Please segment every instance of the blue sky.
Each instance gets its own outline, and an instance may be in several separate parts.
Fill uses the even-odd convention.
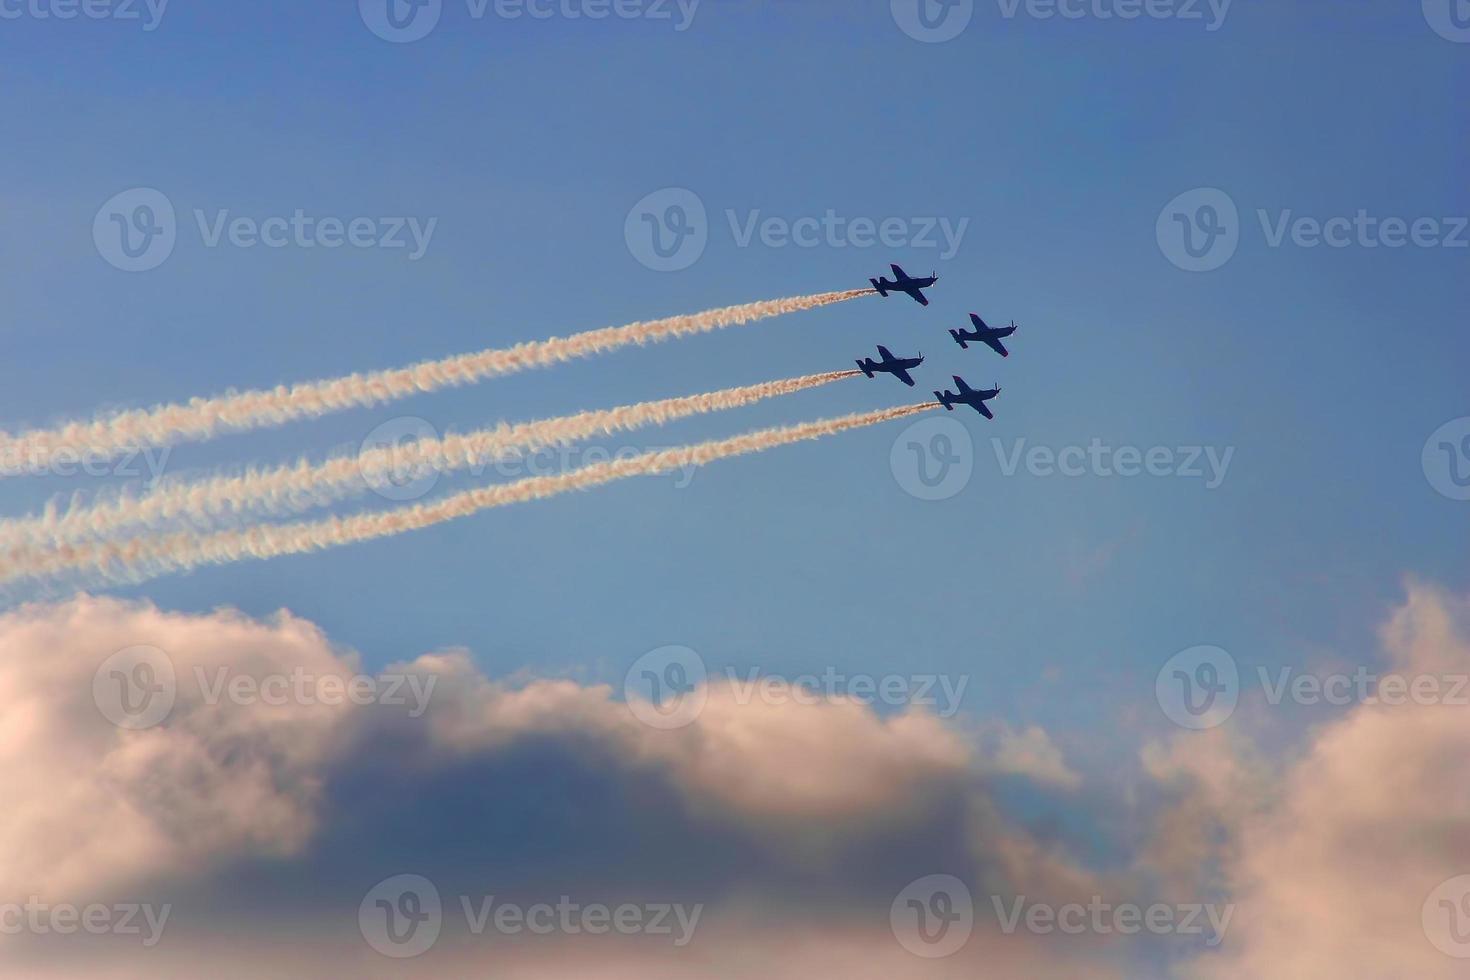
[[[1327,648],[1365,657],[1364,639],[1412,573],[1463,589],[1465,507],[1434,492],[1419,464],[1428,434],[1464,412],[1466,248],[1271,247],[1258,216],[1445,218],[1469,214],[1462,115],[1467,51],[1430,30],[1416,5],[1236,3],[1216,31],[1197,21],[1009,18],[986,2],[955,41],[928,45],[904,35],[884,4],[705,3],[682,33],[667,21],[476,20],[454,2],[424,40],[394,45],[371,34],[351,4],[195,4],[174,0],[155,31],[127,22],[12,20],[0,25],[0,118],[5,119],[0,264],[6,295],[0,425],[11,430],[123,407],[328,376],[731,303],[862,285],[893,261],[943,276],[931,307],[874,299],[172,452],[171,474],[354,446],[381,421],[408,414],[457,430],[843,367],[878,343],[927,354],[919,396],[956,374],[1004,387],[994,424],[969,416],[976,472],[964,492],[941,503],[911,498],[889,471],[899,424],[711,466],[681,490],[669,478],[632,481],[330,553],[210,569],[121,591],[179,611],[293,609],[377,665],[439,647],[467,646],[491,676],[524,669],[618,682],[633,659],[664,643],[692,646],[713,666],[972,675],[966,709],[1085,738],[1149,697],[1157,668],[1178,649],[1214,642],[1245,663],[1296,664]],[[212,214],[438,218],[427,251],[205,248],[193,209]],[[1226,480],[1002,475],[991,438],[1004,444],[1233,447]],[[957,255],[932,248],[740,246],[729,218],[824,216],[969,221]],[[132,275],[108,266],[92,243],[92,218],[108,197],[136,186],[160,189],[180,214],[178,247],[158,269]],[[859,380],[609,443],[667,446],[771,424],[903,403],[917,396],[886,380]],[[1166,202],[1200,186],[1225,190],[1241,212],[1240,248],[1221,269],[1192,274],[1170,264],[1154,232]],[[709,247],[689,269],[662,274],[643,267],[623,236],[630,207],[668,186],[692,189],[708,209]],[[944,334],[972,312],[1022,325],[1009,360],[956,348]],[[14,515],[98,482],[58,478],[0,483],[0,507]]]

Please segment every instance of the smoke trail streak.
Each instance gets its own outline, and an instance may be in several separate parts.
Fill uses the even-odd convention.
[[[637,476],[655,475],[773,448],[911,416],[937,407],[936,403],[924,403],[776,428],[594,464],[555,476],[543,476],[462,492],[441,500],[387,511],[285,525],[260,525],[202,537],[186,533],[62,547],[25,567],[0,567],[0,582],[76,571],[96,573],[116,581],[134,582],[207,564],[221,564],[310,552],[400,534],[471,515],[485,509],[536,500]]]
[[[873,294],[869,288],[742,304],[699,313],[600,329],[421,363],[410,367],[245,392],[121,412],[83,422],[13,434],[0,432],[0,477],[43,472],[58,453],[109,457],[139,449],[207,439],[220,434],[280,425],[293,420],[382,403],[424,392],[476,382],[487,378],[555,364],[624,347],[705,332],[795,312],[810,310]]]
[[[740,407],[847,379],[860,373],[850,370],[823,373],[516,424],[504,424],[478,431],[375,448],[313,464],[303,460],[293,465],[198,481],[167,483],[142,496],[124,495],[61,513],[49,512],[39,517],[0,521],[0,548],[9,562],[24,562],[40,549],[105,538],[131,528],[157,528],[161,523],[185,519],[197,528],[206,528],[224,518],[289,514],[361,494],[407,471],[417,475],[474,468],[549,447],[567,445],[592,437]]]

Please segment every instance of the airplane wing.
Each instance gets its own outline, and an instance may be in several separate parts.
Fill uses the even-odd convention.
[[[974,326],[979,329],[987,331],[990,329],[983,319],[977,314],[971,312],[970,317]]]
[[[987,345],[998,353],[1003,357],[1008,357],[1009,353],[1007,349],[1003,344],[1000,339],[992,337],[982,338]]]
[[[930,302],[924,295],[921,290],[915,288],[904,290],[907,294],[922,306],[928,306]]]
[[[896,264],[891,264],[891,270],[899,282],[906,280],[909,278],[902,268]]]
[[[913,387],[915,382],[909,373],[907,369],[899,367],[892,370],[893,375],[908,386]]]
[[[877,349],[881,357],[886,361],[893,360],[892,356],[888,349],[882,345],[878,345]]]
[[[986,418],[993,420],[994,416],[992,412],[984,402],[977,401],[971,404],[975,409]]]

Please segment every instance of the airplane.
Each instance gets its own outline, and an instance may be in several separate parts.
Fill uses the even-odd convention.
[[[936,273],[929,277],[913,278],[907,275],[901,267],[892,263],[891,269],[895,277],[893,282],[884,277],[869,280],[873,288],[882,296],[887,298],[890,290],[907,294],[922,306],[929,306],[929,301],[922,291],[935,285],[939,279]]]
[[[990,328],[979,315],[971,313],[970,317],[975,329],[971,331],[950,329],[949,334],[964,349],[968,349],[968,341],[981,341],[1004,357],[1009,357],[1009,352],[1002,342],[1002,338],[1008,337],[1016,332],[1017,327],[1013,320],[1007,328]]]
[[[936,391],[934,393],[940,404],[947,410],[952,411],[955,404],[963,404],[971,407],[988,419],[993,419],[994,415],[985,403],[997,396],[1001,390],[998,385],[989,390],[973,390],[960,376],[953,376],[958,392]]]
[[[908,386],[912,387],[916,384],[908,371],[922,364],[924,359],[922,352],[916,358],[895,358],[886,347],[879,345],[877,349],[882,359],[880,363],[870,358],[865,358],[855,362],[866,377],[873,378],[875,372],[889,373]]]

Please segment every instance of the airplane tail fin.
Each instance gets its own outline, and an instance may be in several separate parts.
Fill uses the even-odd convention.
[[[870,282],[873,288],[877,291],[879,295],[886,298],[889,295],[887,291],[878,279],[870,278]]]
[[[946,393],[939,391],[934,391],[934,394],[939,403],[948,411],[953,411],[953,403],[951,399],[947,397]]]
[[[949,332],[952,337],[962,349],[968,349],[968,344],[965,338],[961,336],[960,331],[953,329],[949,330]]]
[[[856,363],[858,367],[867,378],[872,379],[874,375],[869,362],[866,360],[857,360]]]

